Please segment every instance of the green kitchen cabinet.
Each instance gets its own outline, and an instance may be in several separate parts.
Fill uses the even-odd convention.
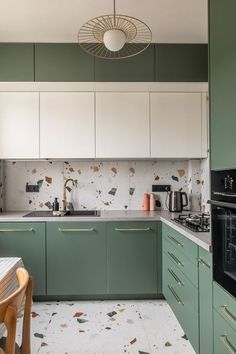
[[[35,81],[54,82],[59,82],[94,81],[94,57],[90,55],[85,52],[80,48],[79,44],[73,43],[46,43],[42,44],[35,44]]]
[[[34,44],[18,43],[0,43],[0,81],[34,81]]]
[[[212,254],[203,249],[199,246],[199,255],[198,259],[199,269],[199,338],[199,348],[200,354],[213,354],[213,305],[212,290],[213,284],[212,261]]]
[[[68,222],[64,223],[52,222],[47,224],[47,295],[102,295],[106,293],[106,224],[101,222]]]
[[[108,294],[119,295],[133,295],[137,294],[156,295],[158,288],[158,272],[157,268],[158,258],[161,250],[157,250],[158,238],[162,235],[158,235],[158,223],[154,222],[137,222],[120,222],[108,223],[107,228],[107,266],[108,290]]]
[[[46,253],[45,244],[45,223],[0,223],[0,257],[18,257],[22,258],[25,267],[33,278],[34,283],[33,294],[36,295],[46,295],[46,272],[45,251]]]
[[[210,134],[211,170],[236,168],[236,156],[235,152],[236,146],[235,134],[236,128],[236,122],[235,115],[236,109],[235,88],[236,66],[236,23],[235,18],[236,8],[236,4],[235,0],[210,0],[209,3],[209,90],[210,106]]]
[[[164,44],[155,44],[155,81],[166,82],[208,82],[208,44]]]
[[[232,329],[224,320],[215,309],[214,311],[214,354],[235,354],[236,352],[236,332],[232,330]]]
[[[145,51],[135,56],[129,58],[125,58],[120,60],[112,60],[97,58],[95,58],[95,81],[106,82],[116,81],[117,82],[150,82],[154,81],[154,46],[152,43]]]

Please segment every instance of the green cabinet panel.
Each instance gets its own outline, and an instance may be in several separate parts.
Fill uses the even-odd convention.
[[[25,267],[33,278],[34,284],[33,295],[46,295],[46,277],[45,246],[45,223],[0,223],[0,257],[18,257],[22,258]]]
[[[208,44],[155,44],[155,81],[168,82],[208,82]]]
[[[35,44],[35,81],[42,81],[51,82],[56,81],[60,82],[89,81],[94,81],[94,57],[86,53],[80,48],[79,44],[71,43],[64,44],[58,43],[49,43],[47,44]]]
[[[157,284],[158,280],[157,263],[158,258],[157,241],[158,236],[157,231],[157,223],[153,222],[119,222],[115,223],[108,223],[107,228],[107,254],[108,258],[107,262],[108,270],[108,294],[157,294]]]
[[[199,352],[199,330],[198,311],[187,303],[181,297],[179,293],[179,287],[172,282],[164,269],[164,263],[163,265],[163,293],[168,303],[172,309],[191,343],[197,353]],[[163,257],[164,261],[167,256],[164,254]]]
[[[97,58],[95,58],[95,81],[107,82],[111,81],[124,82],[146,82],[150,82],[154,81],[154,46],[152,43],[145,51],[133,57],[128,58],[119,60],[112,60]]]
[[[106,294],[106,224],[101,222],[72,222],[60,223],[52,222],[47,224],[47,295],[91,295]]]
[[[164,238],[170,242],[172,246],[176,247],[177,251],[178,250],[192,262],[193,261],[195,262],[196,258],[198,254],[198,246],[190,240],[188,239],[183,235],[168,225],[164,224],[163,225],[163,234]]]
[[[236,353],[236,333],[224,320],[218,313],[215,309],[214,311],[214,354],[231,354]]]
[[[236,331],[236,302],[235,298],[231,295],[219,285],[215,282],[213,283],[214,305],[215,310],[219,313],[233,330]]]
[[[199,338],[200,336],[199,345],[199,350],[201,354],[213,354],[213,312],[212,289],[213,282],[212,265],[212,254],[203,249],[199,246]]]
[[[14,43],[0,43],[0,81],[34,81],[34,44]]]
[[[217,169],[236,168],[236,156],[235,152],[236,146],[235,134],[236,128],[236,123],[235,114],[236,110],[235,89],[236,65],[236,23],[235,19],[236,7],[236,2],[233,0],[209,0],[209,67],[210,113],[211,157],[211,169]]]
[[[188,258],[179,250],[178,246],[174,247],[164,235],[163,240],[163,253],[164,251],[176,266],[197,288],[198,284],[198,274],[197,259],[193,258],[191,262],[189,258]],[[197,246],[193,243],[192,241],[193,246]]]

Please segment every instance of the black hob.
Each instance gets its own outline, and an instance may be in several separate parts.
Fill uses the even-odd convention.
[[[205,213],[197,214],[193,214],[189,213],[191,214],[181,214],[177,217],[179,218],[174,218],[174,222],[175,221],[179,223],[183,226],[195,232],[209,232],[210,230],[210,215]]]

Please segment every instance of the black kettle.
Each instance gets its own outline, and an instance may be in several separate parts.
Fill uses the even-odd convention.
[[[183,208],[187,206],[188,204],[188,200],[186,192],[174,191],[170,191],[172,192],[168,192],[167,197],[167,201],[166,205],[169,211],[172,212],[182,212]],[[184,197],[185,199],[185,204],[184,201]]]

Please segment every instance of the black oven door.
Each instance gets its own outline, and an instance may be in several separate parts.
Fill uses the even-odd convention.
[[[211,201],[212,207],[211,206],[212,218],[212,234],[213,256],[213,276],[214,280],[220,284],[224,288],[236,298],[236,205],[228,203],[220,202],[216,202]]]

